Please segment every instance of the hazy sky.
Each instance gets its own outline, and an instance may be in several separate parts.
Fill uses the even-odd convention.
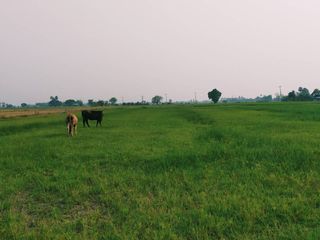
[[[199,99],[206,99],[209,90],[216,87],[223,93],[223,97],[240,96],[254,97],[260,94],[275,94],[278,90],[278,86],[282,84],[284,93],[302,86],[312,89],[320,86],[320,1],[316,0],[240,0],[85,0],[0,0],[0,101],[18,104],[22,102],[30,103],[48,101],[51,95],[58,95],[62,101],[68,98],[81,99],[85,101],[90,98],[106,100],[113,96],[119,99],[123,96],[125,101],[137,101],[143,96],[148,100],[156,94],[164,96],[165,92],[174,100],[188,100],[193,98],[196,91]]]

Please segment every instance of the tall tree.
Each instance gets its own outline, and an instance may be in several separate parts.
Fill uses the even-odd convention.
[[[312,96],[310,94],[309,90],[307,88],[299,87],[297,96],[298,98],[298,100],[303,101],[308,101],[312,100]]]
[[[78,106],[83,106],[83,101],[81,100],[77,100],[76,103]]]
[[[94,106],[95,104],[95,103],[93,99],[89,99],[87,104],[90,106]]]
[[[163,98],[162,96],[157,95],[152,98],[152,103],[155,104],[160,104]]]
[[[315,97],[320,97],[320,90],[318,89],[314,89],[314,90],[311,94],[312,97],[317,98]]]
[[[104,103],[106,103],[102,100],[98,100],[97,102],[97,106],[104,106]]]
[[[109,99],[109,101],[111,105],[115,105],[117,101],[117,98],[113,97]]]
[[[258,102],[272,102],[272,95],[266,95],[262,96],[262,95],[257,97],[254,99]]]
[[[214,89],[210,92],[208,92],[208,98],[210,99],[215,103],[217,103],[219,100],[222,94],[221,92],[216,89]]]
[[[59,101],[58,96],[52,97],[54,96],[50,96],[50,100],[48,104],[50,105],[48,106],[60,106],[63,104],[61,103],[63,102]]]
[[[73,99],[69,99],[65,101],[64,104],[66,106],[76,106],[77,104],[75,100]]]
[[[296,94],[294,90],[288,93],[288,101],[295,101],[296,99]]]

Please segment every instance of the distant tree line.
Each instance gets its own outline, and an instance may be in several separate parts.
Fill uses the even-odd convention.
[[[282,100],[283,101],[309,101],[320,100],[320,90],[316,88],[313,91],[310,95],[310,93],[308,89],[303,87],[300,87],[299,86],[298,91],[294,91],[294,90],[288,93],[288,95],[283,97]]]
[[[50,101],[46,104],[47,103],[38,104],[38,106],[42,106],[46,105],[50,107],[69,106],[67,107],[76,106],[85,106],[83,105],[91,106],[101,106],[112,105],[116,105],[117,101],[118,100],[114,97],[110,98],[111,99],[107,101],[103,100],[94,101],[93,99],[89,99],[87,103],[85,105],[82,100],[67,99],[67,100],[63,102],[59,100],[58,96],[53,97],[52,95],[50,98]]]
[[[275,97],[277,98],[273,98],[272,95],[261,95],[254,98],[246,98],[241,96],[237,97],[229,98],[223,98],[222,101],[224,103],[234,103],[251,102],[267,102],[280,101],[280,97],[278,96]]]
[[[99,106],[118,105],[118,100],[116,97],[112,97],[108,100],[99,100],[95,101],[94,99],[90,99],[85,103],[84,103],[80,100],[69,99],[65,101],[64,102],[60,101],[58,96],[50,96],[50,101],[47,103],[37,103],[36,106],[39,107],[49,107],[70,106],[85,106],[83,105],[95,107]],[[156,95],[151,99],[151,103],[154,104],[158,105],[159,104],[163,104],[162,99],[163,101],[163,96]],[[142,100],[141,102],[122,102],[122,105],[149,105],[150,103],[146,101]],[[21,104],[21,107],[26,107],[30,106],[25,103]],[[173,103],[171,99],[166,103],[170,104]]]
[[[67,100],[63,102],[59,100],[58,96],[53,97],[52,95],[50,98],[50,101],[48,102],[48,106],[54,107],[63,106],[83,106],[83,102],[81,100],[67,99]]]
[[[85,104],[82,100],[68,99],[64,101],[61,101],[58,96],[50,96],[50,97],[48,102],[44,102],[33,104],[21,103],[20,107],[23,108],[37,107],[41,108],[50,107],[66,107],[87,106],[96,107],[100,106],[119,105],[118,100],[116,97],[112,97],[108,100],[99,100],[89,99]],[[151,103],[144,100],[135,102],[123,102],[120,104],[129,106],[134,105],[138,105],[163,104],[162,100],[163,98],[162,96],[156,95],[151,99]],[[3,103],[5,102],[0,102],[0,108],[13,108],[18,107],[11,104]],[[171,104],[172,100],[171,99],[165,104]]]
[[[0,108],[13,108],[14,106],[14,105],[3,102],[0,102]]]
[[[220,101],[226,103],[245,102],[261,102],[284,101],[312,101],[316,100],[320,101],[320,90],[316,88],[311,93],[307,88],[303,87],[299,87],[297,91],[293,91],[289,92],[286,96],[280,96],[278,93],[274,99],[271,95],[261,95],[254,98],[237,97],[235,98],[224,98]],[[20,107],[24,108],[31,107],[61,107],[65,106],[69,107],[84,106],[90,106],[94,107],[98,106],[119,105],[117,97],[112,97],[108,100],[99,100],[89,99],[86,104],[81,100],[69,99],[62,101],[59,100],[58,96],[50,96],[49,102],[39,103],[32,105],[25,103],[21,103]],[[156,105],[163,104],[171,104],[173,103],[171,99],[168,101],[163,102],[163,97],[159,95],[155,95],[151,100],[151,103],[144,100],[135,102],[123,102],[120,104],[129,106],[134,105],[148,105],[152,104]],[[216,88],[209,92],[208,93],[208,98],[214,103],[219,103],[222,93]],[[0,102],[0,108],[13,108],[17,106],[11,104]],[[188,102],[183,102],[183,101],[179,103],[190,103]]]

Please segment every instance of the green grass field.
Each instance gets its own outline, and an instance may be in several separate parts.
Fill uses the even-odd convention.
[[[277,103],[271,104],[200,105],[145,107],[124,107],[106,108],[102,128],[83,128],[81,123],[78,129],[78,136],[71,138],[67,137],[64,122],[65,114],[7,119],[0,120],[0,239],[320,239],[320,105],[316,103]]]

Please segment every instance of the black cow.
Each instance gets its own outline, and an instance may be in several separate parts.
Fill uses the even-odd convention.
[[[103,116],[103,112],[101,111],[93,111],[83,110],[82,112],[83,126],[85,127],[87,123],[88,128],[89,126],[90,128],[88,120],[97,120],[96,126],[98,126],[99,123],[101,127],[101,124]]]

